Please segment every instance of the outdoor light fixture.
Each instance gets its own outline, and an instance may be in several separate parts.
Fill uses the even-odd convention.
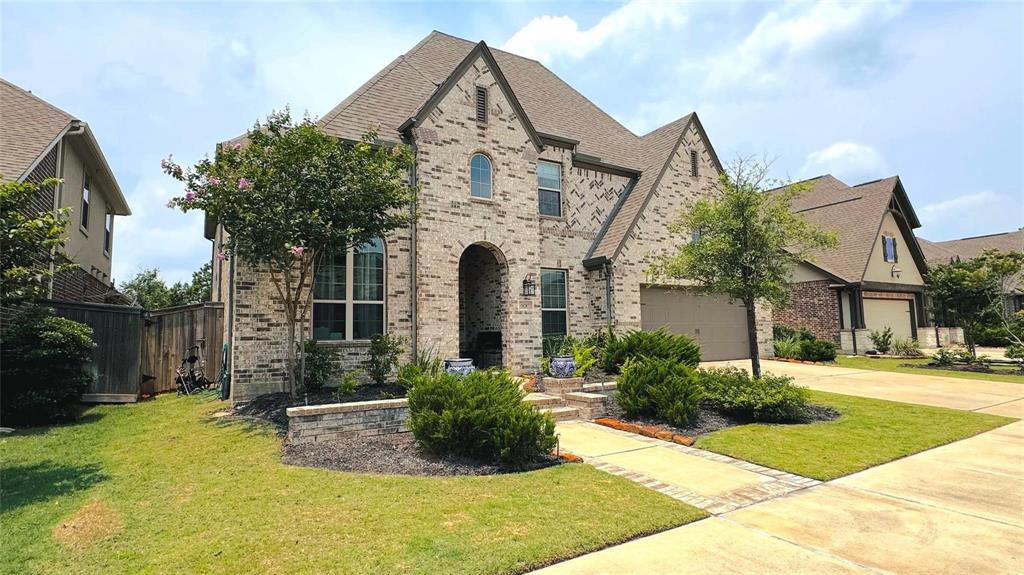
[[[522,286],[522,296],[533,297],[536,293],[536,282],[534,278],[536,274],[530,273],[523,279]]]
[[[891,276],[895,278],[899,279],[901,274],[902,270],[900,269],[894,264],[891,268]]]

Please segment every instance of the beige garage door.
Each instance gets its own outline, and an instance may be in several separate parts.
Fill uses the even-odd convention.
[[[870,330],[881,330],[886,327],[890,327],[895,338],[910,339],[912,336],[910,306],[911,302],[907,300],[875,299],[864,298],[864,318],[866,328]]]
[[[671,332],[689,335],[698,340],[702,349],[702,360],[746,359],[749,355],[745,308],[739,303],[730,304],[726,298],[717,296],[702,296],[683,289],[641,287],[641,309],[642,329],[654,330],[665,325]]]

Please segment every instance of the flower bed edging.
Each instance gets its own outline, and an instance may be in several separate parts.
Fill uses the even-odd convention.
[[[818,365],[825,366],[834,364],[834,362],[825,362],[806,360],[802,360],[793,358],[775,357],[771,360],[790,363],[806,364],[811,365]]]
[[[595,423],[615,429],[675,443],[686,446],[692,446],[695,441],[694,438],[661,430],[654,426],[650,426],[631,423],[612,418],[599,418],[594,420]]]

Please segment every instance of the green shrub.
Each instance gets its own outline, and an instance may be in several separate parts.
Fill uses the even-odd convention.
[[[331,346],[319,345],[313,340],[308,340],[303,343],[304,359],[304,367],[303,390],[308,393],[317,393],[337,375],[340,370],[338,366],[339,356],[337,349]]]
[[[461,455],[485,462],[496,462],[508,467],[522,467],[551,451],[556,443],[554,421],[550,416],[523,402],[524,395],[516,380],[508,372],[495,370],[477,370],[462,378],[445,373],[430,377],[420,377],[409,392],[410,428],[418,443],[427,450],[439,455]]]
[[[0,335],[0,394],[2,398],[0,416],[3,425],[10,426],[36,425],[74,420],[78,416],[80,396],[89,389],[93,377],[87,371],[93,347],[92,330],[89,326],[64,318],[54,316],[51,309],[40,307],[31,307],[20,313]]]
[[[814,335],[809,329],[805,328],[795,329],[785,325],[773,325],[773,339],[778,340],[795,339],[803,341],[804,340],[812,340],[816,339]]]
[[[400,367],[397,373],[397,383],[408,390],[412,388],[421,377],[435,377],[443,372],[443,362],[433,350],[417,353],[415,360]]]
[[[668,333],[663,327],[655,331],[630,331],[621,336],[610,331],[605,343],[601,366],[609,373],[618,373],[627,359],[645,357],[675,360],[694,369],[700,361],[700,347],[693,339],[685,335]]]
[[[887,354],[891,348],[893,338],[893,334],[890,327],[887,327],[880,332],[874,329],[869,335],[871,341],[877,351],[882,354]]]
[[[920,350],[920,346],[917,340],[913,339],[898,338],[894,338],[891,347],[890,354],[901,357],[921,357],[925,354]]]
[[[1024,360],[1024,345],[1014,343],[1007,346],[1005,350],[1005,356],[1010,359],[1018,360],[1019,361]]]
[[[405,352],[404,346],[405,338],[388,334],[376,334],[370,340],[369,358],[367,371],[371,379],[378,385],[383,385],[392,372],[397,367],[399,356]]]
[[[830,362],[836,360],[837,351],[837,347],[834,342],[825,340],[816,339],[812,340],[802,340],[800,343],[800,358],[809,361],[815,361]]]
[[[712,408],[737,417],[759,422],[791,422],[800,420],[805,413],[809,397],[805,389],[792,384],[792,378],[767,374],[759,379],[752,379],[746,371],[734,367],[703,369],[698,375],[704,394],[705,404]]]
[[[594,366],[597,361],[597,357],[595,356],[596,346],[588,346],[580,342],[576,342],[572,346],[571,350],[577,366],[574,375],[577,377],[582,377]]]
[[[617,400],[628,417],[652,416],[678,427],[685,427],[696,415],[699,409],[702,393],[699,381],[693,369],[675,360],[658,358],[643,357],[639,359],[629,359],[623,367],[622,374],[617,382]]]
[[[343,374],[339,381],[335,394],[338,400],[341,401],[343,397],[355,393],[360,385],[358,374],[358,371],[348,371]]]
[[[801,340],[794,336],[781,339],[775,339],[774,344],[774,351],[776,356],[784,358],[797,359],[801,358]]]

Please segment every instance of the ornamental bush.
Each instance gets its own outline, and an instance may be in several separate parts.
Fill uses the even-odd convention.
[[[610,331],[605,341],[602,356],[602,367],[609,373],[618,373],[627,359],[638,359],[642,357],[666,359],[676,361],[694,369],[700,361],[700,348],[696,341],[685,335],[668,333],[663,326],[655,331],[642,331],[634,330],[620,336]]]
[[[910,338],[895,338],[891,346],[891,354],[895,356],[904,357],[923,357],[924,355],[917,340]]]
[[[797,359],[801,358],[801,340],[794,336],[774,340],[774,350],[776,357],[792,359]]]
[[[625,412],[627,417],[634,418],[643,416],[654,417],[677,427],[684,427],[694,419],[699,410],[702,393],[699,381],[693,369],[675,360],[652,357],[642,357],[638,359],[629,359],[623,367],[621,375],[617,383],[617,401]]]
[[[427,450],[438,455],[463,455],[479,461],[516,468],[525,466],[551,451],[557,442],[554,434],[555,424],[552,417],[523,402],[524,393],[507,371],[479,370],[460,378],[447,373],[419,376],[411,387],[408,400],[410,412],[409,426],[418,443]]]
[[[1,422],[7,426],[40,425],[74,420],[79,414],[79,400],[89,387],[92,377],[87,370],[94,344],[91,327],[68,319],[54,316],[51,309],[40,307],[32,307],[19,314],[0,335],[0,394],[2,398]]]
[[[808,396],[805,389],[792,384],[793,378],[767,374],[758,379],[752,379],[746,371],[734,367],[703,369],[698,375],[704,394],[705,405],[719,411],[741,418],[758,422],[791,422],[800,420],[804,416],[808,401]]]
[[[398,336],[393,336],[389,334],[377,334],[371,337],[367,367],[367,372],[375,384],[383,385],[392,372],[398,365],[399,357],[405,353],[405,338]]]
[[[304,369],[303,390],[307,393],[316,393],[339,374],[339,353],[335,347],[318,345],[315,340],[306,340],[304,344]]]
[[[891,349],[893,337],[893,333],[890,327],[885,327],[881,332],[874,330],[869,333],[869,338],[877,351],[881,354],[887,354]]]
[[[831,341],[816,339],[811,340],[802,340],[800,343],[800,359],[811,361],[830,362],[836,360],[837,351],[837,347],[835,343]]]

